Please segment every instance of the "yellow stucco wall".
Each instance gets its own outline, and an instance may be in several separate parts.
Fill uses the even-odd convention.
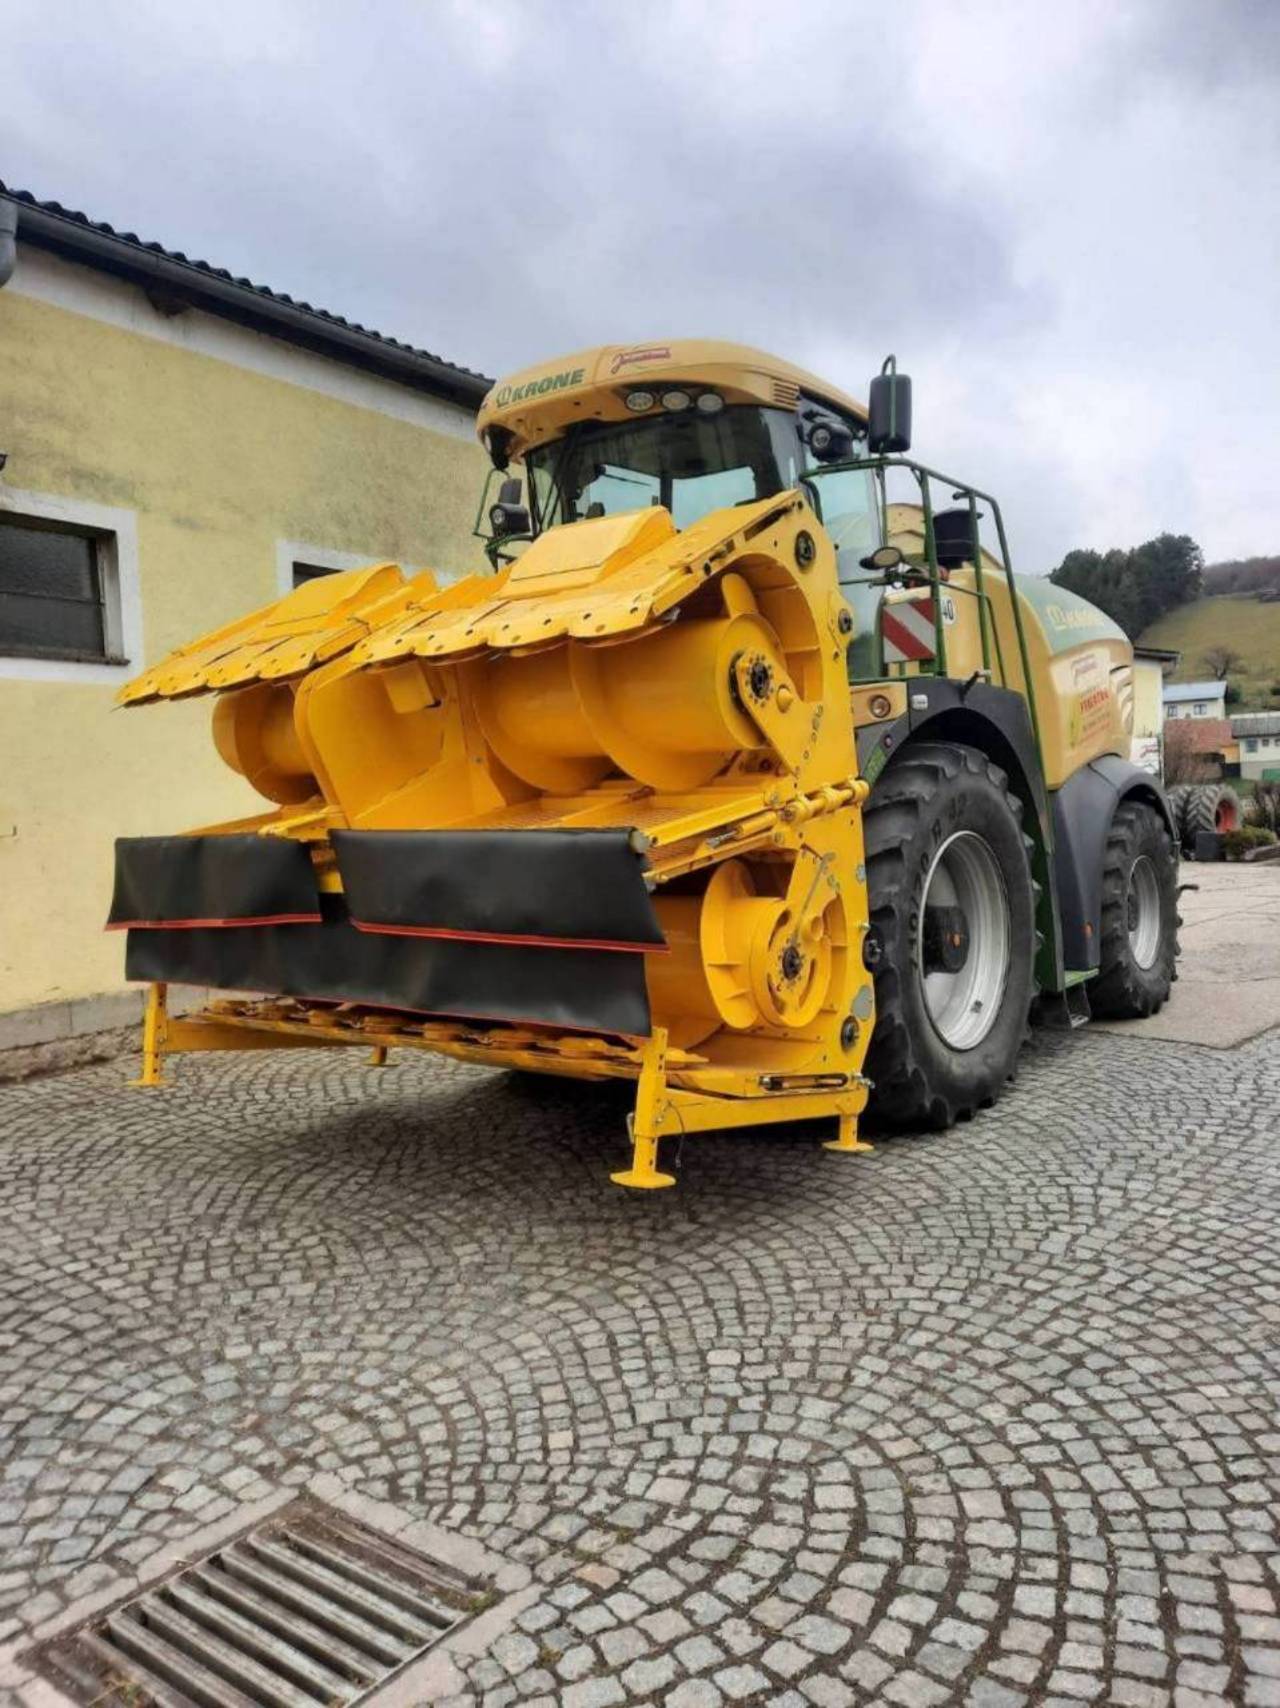
[[[1133,734],[1135,738],[1160,737],[1163,725],[1162,691],[1164,678],[1161,662],[1137,657],[1134,661],[1134,721]]]
[[[136,512],[145,649],[137,669],[180,643],[277,597],[277,543],[289,539],[455,573],[483,564],[469,534],[486,462],[475,443],[149,337],[8,289],[0,293],[0,445],[10,457],[3,479],[12,488]],[[0,680],[0,1011],[122,989],[123,940],[101,930],[110,895],[114,836],[181,830],[263,806],[216,758],[208,733],[210,702],[112,711],[113,688],[79,683]]]

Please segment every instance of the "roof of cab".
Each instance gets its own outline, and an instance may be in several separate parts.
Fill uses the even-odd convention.
[[[628,393],[681,386],[719,392],[729,403],[753,403],[793,410],[802,394],[863,422],[867,418],[865,406],[822,378],[766,352],[741,344],[707,339],[659,340],[636,344],[595,347],[541,362],[496,382],[481,404],[477,424],[481,439],[495,425],[511,434],[510,453],[517,455],[546,440],[558,437],[574,420],[644,419],[645,412],[629,411],[625,402]]]

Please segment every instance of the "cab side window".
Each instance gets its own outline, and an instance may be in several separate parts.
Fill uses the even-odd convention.
[[[839,581],[843,583],[867,576],[859,561],[880,544],[880,526],[873,475],[870,471],[835,469],[828,473],[809,470],[813,490],[817,493],[823,526],[836,547]]]
[[[846,657],[850,680],[871,680],[880,674],[878,630],[882,588],[869,584],[874,573],[862,568],[861,560],[883,543],[876,482],[872,471],[823,465],[807,453],[805,477],[808,490],[813,497],[823,526],[836,548],[838,579],[854,617],[854,634]]]

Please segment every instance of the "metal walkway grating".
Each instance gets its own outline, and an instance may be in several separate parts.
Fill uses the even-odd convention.
[[[178,1708],[329,1708],[358,1703],[400,1672],[482,1604],[485,1587],[354,1522],[340,1513],[310,1505],[291,1509],[51,1646],[41,1658],[45,1672],[89,1703]]]

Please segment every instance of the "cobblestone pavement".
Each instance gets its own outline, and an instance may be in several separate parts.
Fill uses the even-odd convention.
[[[1039,1036],[1000,1108],[947,1136],[896,1139],[853,1159],[823,1153],[812,1130],[691,1139],[674,1193],[628,1196],[606,1182],[623,1155],[621,1103],[610,1091],[537,1084],[407,1057],[381,1073],[336,1053],[187,1058],[163,1093],[127,1091],[117,1062],[0,1092],[0,1644],[153,1551],[319,1474],[532,1567],[536,1588],[516,1621],[468,1670],[460,1701],[564,1703],[902,1705],[1280,1703],[1280,1032],[1225,1051],[1088,1033]]]

